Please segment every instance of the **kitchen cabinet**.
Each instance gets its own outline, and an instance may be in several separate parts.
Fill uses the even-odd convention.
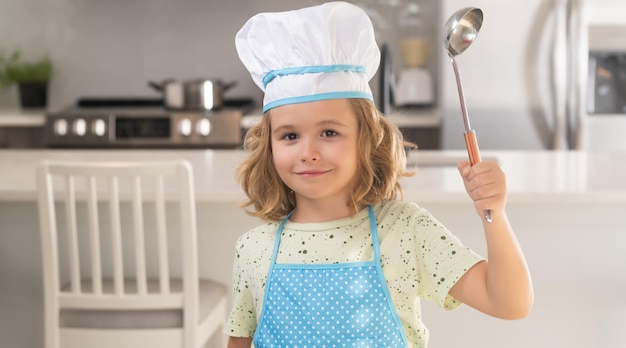
[[[423,150],[442,150],[441,130],[442,131],[441,109],[434,107],[415,107],[395,108],[390,112],[388,117],[394,124],[398,126],[403,134],[405,140],[409,141],[417,145],[417,148]]]
[[[21,149],[30,148],[44,148],[43,137],[43,127],[0,127],[0,148],[17,148]]]
[[[45,122],[45,110],[32,110],[6,109],[0,111],[0,148],[39,148],[43,147],[43,126]]]
[[[399,127],[402,133],[405,140],[409,141],[417,145],[417,148],[421,150],[441,150],[441,128],[437,126],[435,127]]]

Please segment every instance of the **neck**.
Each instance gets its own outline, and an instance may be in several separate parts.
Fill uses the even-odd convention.
[[[297,199],[296,208],[289,221],[301,223],[311,223],[331,221],[351,216],[355,214],[356,212],[353,207],[347,204],[346,201],[325,201],[301,199]]]

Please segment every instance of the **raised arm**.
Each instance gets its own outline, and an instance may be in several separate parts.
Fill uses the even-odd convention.
[[[479,263],[464,274],[450,290],[450,295],[466,304],[492,316],[505,319],[517,319],[525,317],[530,311],[533,301],[533,291],[531,279],[523,253],[512,228],[505,213],[506,197],[506,177],[496,162],[480,162],[470,167],[468,162],[462,161],[457,165],[463,178],[466,190],[473,201],[478,215],[482,219],[487,248],[487,261]],[[485,221],[483,210],[491,210],[492,223]]]

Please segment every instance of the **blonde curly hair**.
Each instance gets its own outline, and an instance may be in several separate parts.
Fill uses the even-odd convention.
[[[402,197],[403,193],[398,179],[403,176],[410,176],[415,173],[406,170],[406,156],[405,147],[415,147],[414,144],[404,141],[401,131],[381,114],[372,102],[366,99],[350,99],[351,106],[357,118],[359,130],[357,147],[359,156],[354,186],[350,195],[350,203],[354,208],[355,213],[364,206],[376,204],[384,200]],[[248,198],[240,206],[245,207],[253,206],[254,210],[246,213],[270,221],[281,221],[296,205],[295,196],[290,193],[291,189],[282,182],[274,166],[271,145],[271,110],[264,114],[261,121],[247,132],[244,141],[244,149],[252,151],[250,156],[240,164],[237,173],[239,182]]]

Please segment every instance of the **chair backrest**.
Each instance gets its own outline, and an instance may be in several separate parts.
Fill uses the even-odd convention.
[[[186,161],[122,163],[118,162],[58,162],[48,161],[41,164],[38,174],[39,209],[42,238],[46,319],[58,323],[59,311],[63,309],[120,310],[183,309],[185,340],[193,340],[198,319],[198,277],[196,215],[191,166]],[[171,265],[168,234],[179,234],[181,250],[172,252],[172,255],[181,255],[180,265],[183,284],[182,292],[176,293],[170,289]],[[178,204],[179,219],[174,231],[167,232],[166,209],[171,203]],[[136,289],[128,291],[123,284],[129,277],[136,280]],[[158,278],[158,291],[149,291],[148,278]],[[147,206],[154,207],[150,214],[156,221],[145,224]],[[154,248],[146,248],[147,235],[154,237]],[[102,286],[105,278],[113,284],[111,291]],[[159,261],[146,263],[146,258],[151,255]],[[124,224],[123,217],[132,216],[132,221]],[[55,208],[64,206],[64,214]],[[146,225],[156,227],[146,232]],[[91,280],[86,287],[84,279]],[[130,253],[135,257],[124,257]],[[60,245],[59,240],[67,241]]]

